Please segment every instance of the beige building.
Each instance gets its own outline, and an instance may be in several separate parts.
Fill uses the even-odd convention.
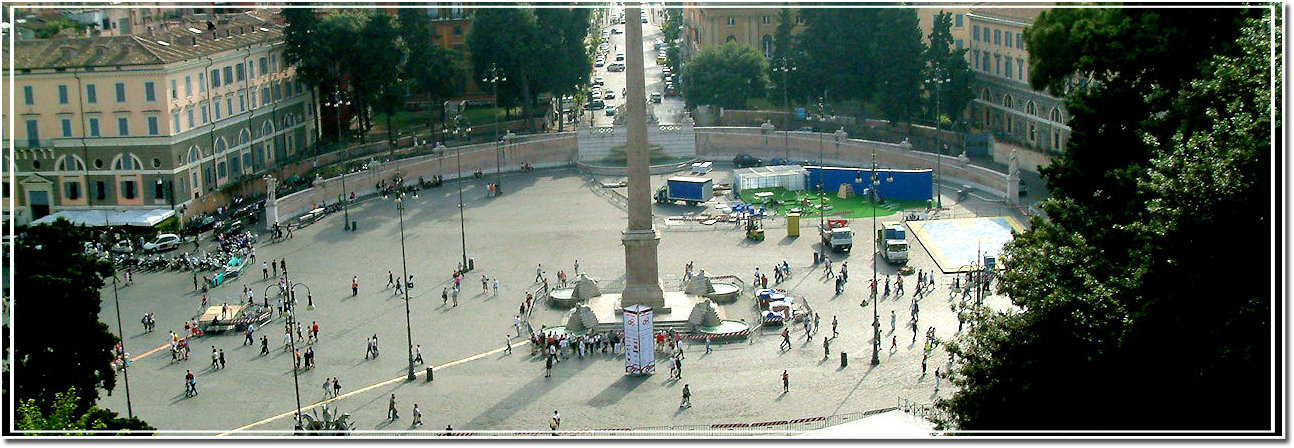
[[[975,90],[976,98],[970,105],[971,124],[973,128],[993,134],[996,139],[1047,155],[1058,155],[1069,137],[1070,129],[1066,124],[1067,112],[1061,99],[1031,88],[1028,80],[1029,52],[1022,34],[1045,8],[1032,8],[996,7],[981,3],[967,13],[971,33],[970,42],[970,65],[976,74]]]
[[[776,7],[759,8],[737,7],[726,7],[724,3],[694,2],[684,4],[684,14],[681,52],[685,60],[696,52],[731,41],[743,43],[757,49],[767,57],[771,57],[781,9]],[[802,32],[805,26],[798,8],[790,8],[792,19],[796,22],[792,29],[793,35]]]
[[[929,44],[929,37],[933,30],[933,24],[938,15],[945,12],[952,15],[952,25],[950,29],[950,33],[953,39],[953,49],[958,50],[968,48],[971,28],[968,24],[967,14],[970,8],[966,6],[949,5],[951,6],[918,6],[918,24],[922,31],[922,39],[924,43]]]
[[[59,210],[98,207],[127,208],[178,208],[221,187],[303,153],[315,141],[311,95],[282,60],[282,27],[266,20],[268,11],[217,16],[213,22],[195,22],[133,35],[15,42],[13,53],[12,109],[5,109],[4,119],[15,123],[13,160],[5,156],[5,170],[15,169],[17,186],[5,176],[4,201],[16,201],[16,216],[5,216],[21,225]]]

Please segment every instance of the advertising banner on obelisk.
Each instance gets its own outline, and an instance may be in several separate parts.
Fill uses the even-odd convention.
[[[653,316],[653,308],[640,305],[634,305],[624,309],[623,315],[624,319],[626,374],[651,374],[655,371],[654,360]]]

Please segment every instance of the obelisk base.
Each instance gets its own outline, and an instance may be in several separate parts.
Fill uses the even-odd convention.
[[[626,264],[626,281],[624,290],[622,294],[622,306],[642,305],[657,308],[664,308],[664,293],[659,281],[659,273],[656,261],[659,242],[659,234],[652,228],[651,230],[627,230],[623,232],[622,242],[625,246]]]

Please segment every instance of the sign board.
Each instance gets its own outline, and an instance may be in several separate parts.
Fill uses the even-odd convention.
[[[805,120],[806,118],[806,109],[804,108],[796,108],[795,110],[797,118],[797,119],[801,120]]]
[[[654,357],[653,312],[652,308],[641,305],[634,305],[624,309],[623,316],[624,320],[626,373],[631,375],[650,374],[655,372]]]

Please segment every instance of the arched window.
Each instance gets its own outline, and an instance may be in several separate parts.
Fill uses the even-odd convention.
[[[222,136],[216,140],[214,147],[217,154],[225,152],[228,149],[226,140]]]
[[[182,159],[182,164],[192,163],[196,163],[200,161],[202,157],[201,151],[198,146],[195,145],[190,147],[184,159]]]
[[[765,58],[771,58],[773,53],[773,38],[769,35],[765,34],[762,38],[762,46],[764,53]]]
[[[992,97],[990,91],[986,88],[982,90],[981,99],[988,102],[992,102]]]
[[[250,131],[245,128],[239,132],[239,137],[238,142],[238,146],[242,146],[247,144],[250,140]]]
[[[1026,111],[1029,115],[1033,116],[1037,115],[1035,103],[1032,101],[1028,101],[1026,107]]]
[[[75,155],[67,155],[59,158],[56,162],[56,171],[85,171],[85,165],[82,159]]]
[[[1058,108],[1054,108],[1051,110],[1050,117],[1051,121],[1059,123],[1063,122],[1063,118]]]
[[[732,42],[736,40],[735,36],[729,34],[725,40],[725,42]]]
[[[112,165],[113,170],[124,171],[142,170],[143,166],[142,161],[137,156],[132,153],[125,153],[120,155],[119,155],[113,160]]]
[[[273,122],[270,120],[266,120],[262,127],[261,133],[261,137],[267,137],[273,134],[274,132]]]
[[[1006,111],[1004,111],[1005,119],[1005,130],[1007,134],[1011,134],[1013,131],[1013,121],[1014,115],[1009,111],[1014,108],[1014,102],[1011,95],[1008,94],[1003,97],[1002,105]]]

